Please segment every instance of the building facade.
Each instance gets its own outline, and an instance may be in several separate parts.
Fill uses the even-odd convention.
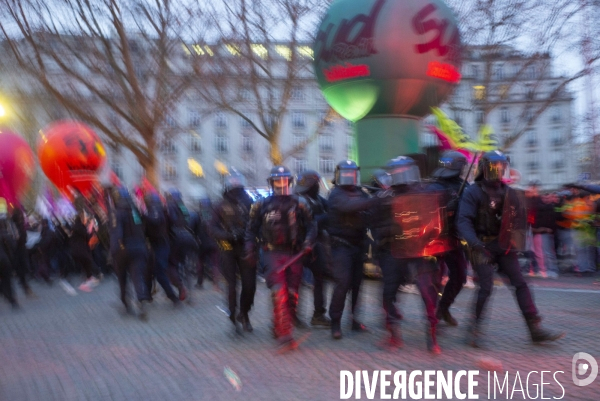
[[[537,180],[544,189],[554,189],[565,183],[577,181],[580,172],[573,134],[572,112],[574,97],[564,86],[565,78],[553,74],[552,64],[554,60],[548,54],[525,56],[509,47],[486,49],[473,47],[466,50],[462,71],[462,79],[452,98],[441,107],[474,139],[483,123],[491,125],[502,149],[510,158],[512,167],[518,170],[521,175],[520,186]],[[424,142],[430,144],[436,140],[424,128]],[[436,124],[432,118],[427,117],[425,124]]]

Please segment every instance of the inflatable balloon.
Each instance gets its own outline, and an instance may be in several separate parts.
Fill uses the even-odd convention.
[[[6,129],[0,128],[0,197],[5,198],[8,203],[13,205],[18,203],[21,196],[26,192],[30,185],[35,173],[35,166],[34,155],[28,144],[22,137],[11,131]]]
[[[75,121],[59,121],[50,125],[40,132],[41,136],[38,146],[38,155],[42,169],[50,181],[54,183],[59,190],[68,196],[72,198],[71,187],[77,190],[85,196],[90,193],[93,187],[98,181],[97,172],[106,160],[105,150],[99,138],[93,130],[85,124]]]

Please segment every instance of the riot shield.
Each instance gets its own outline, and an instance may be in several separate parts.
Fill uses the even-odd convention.
[[[499,244],[502,249],[520,251],[526,251],[527,211],[524,191],[508,187],[505,197],[502,216],[501,226],[499,236]]]
[[[393,258],[414,258],[438,255],[453,249],[454,238],[450,237],[446,211],[446,205],[448,201],[448,193],[444,191],[425,192],[402,194],[394,197],[392,209],[394,225],[393,232],[394,236],[391,251]]]

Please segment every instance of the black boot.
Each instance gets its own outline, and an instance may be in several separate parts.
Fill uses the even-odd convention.
[[[481,348],[481,331],[480,324],[475,319],[470,325],[467,330],[466,343],[470,346],[474,348]]]
[[[247,332],[252,332],[253,328],[250,322],[249,317],[247,313],[239,313],[237,317],[237,321],[241,323],[243,330]]]
[[[232,323],[234,326],[236,334],[243,334],[242,332],[242,328],[238,320],[236,320],[235,315],[235,311],[232,311],[230,314],[229,318]]]
[[[341,324],[340,320],[332,320],[331,323],[331,327],[332,335],[333,339],[341,339],[342,337]]]
[[[559,340],[565,336],[565,332],[555,332],[547,330],[541,327],[541,318],[537,317],[526,321],[531,335],[532,342],[537,343],[547,342]]]
[[[361,332],[368,332],[368,330],[366,326],[353,318],[352,323],[352,327],[351,325],[352,331]]]
[[[325,311],[323,310],[319,312],[315,311],[311,320],[311,325],[314,326],[319,326],[327,328],[331,327],[331,320],[325,315]]]
[[[427,325],[426,331],[427,345],[428,351],[436,355],[442,354],[441,353],[441,349],[438,344],[437,342],[436,331],[436,326],[432,325],[428,326]]]
[[[448,309],[448,308],[443,307],[439,307],[436,313],[436,317],[438,320],[442,320],[446,322],[448,325],[452,326],[456,326],[459,324],[456,320],[451,314]]]
[[[399,324],[391,323],[386,323],[386,329],[390,334],[389,338],[385,339],[382,345],[387,348],[403,348],[403,343],[400,326]]]

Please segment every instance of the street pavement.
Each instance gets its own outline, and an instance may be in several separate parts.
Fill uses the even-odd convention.
[[[532,345],[511,291],[498,282],[488,312],[486,350],[473,350],[464,345],[464,335],[474,289],[463,289],[452,310],[460,325],[454,328],[440,324],[439,340],[443,353],[437,357],[426,352],[424,311],[419,295],[399,293],[399,304],[404,316],[403,325],[404,348],[394,352],[380,348],[377,343],[385,336],[380,298],[381,287],[378,281],[366,280],[362,297],[361,319],[372,331],[358,335],[350,331],[348,320],[343,323],[344,339],[333,341],[327,329],[296,330],[298,336],[310,334],[297,350],[281,355],[277,354],[270,329],[270,296],[264,283],[259,283],[251,319],[255,329],[252,334],[236,335],[224,311],[224,295],[205,283],[206,289],[193,291],[194,303],[175,310],[161,291],[156,295],[146,323],[123,314],[118,300],[116,279],[107,278],[92,292],[70,296],[58,285],[32,283],[37,299],[25,299],[19,288],[20,311],[12,311],[8,303],[0,301],[0,401],[139,400],[330,400],[340,399],[340,370],[453,370],[480,370],[479,384],[475,392],[487,400],[487,369],[493,364],[508,372],[511,389],[518,371],[524,388],[529,371],[563,371],[555,376],[564,388],[565,395],[550,374],[546,374],[544,396],[572,400],[600,400],[600,377],[588,387],[576,387],[571,379],[573,354],[586,351],[600,361],[600,286],[593,284],[594,278],[563,277],[557,280],[529,279],[545,324],[552,329],[566,331],[568,336],[553,345]],[[311,317],[312,295],[309,288],[302,287],[301,314],[307,323]],[[535,373],[529,381],[530,398],[523,397],[521,392],[513,393],[512,399],[533,399],[541,378]],[[495,399],[511,399],[506,391]]]

